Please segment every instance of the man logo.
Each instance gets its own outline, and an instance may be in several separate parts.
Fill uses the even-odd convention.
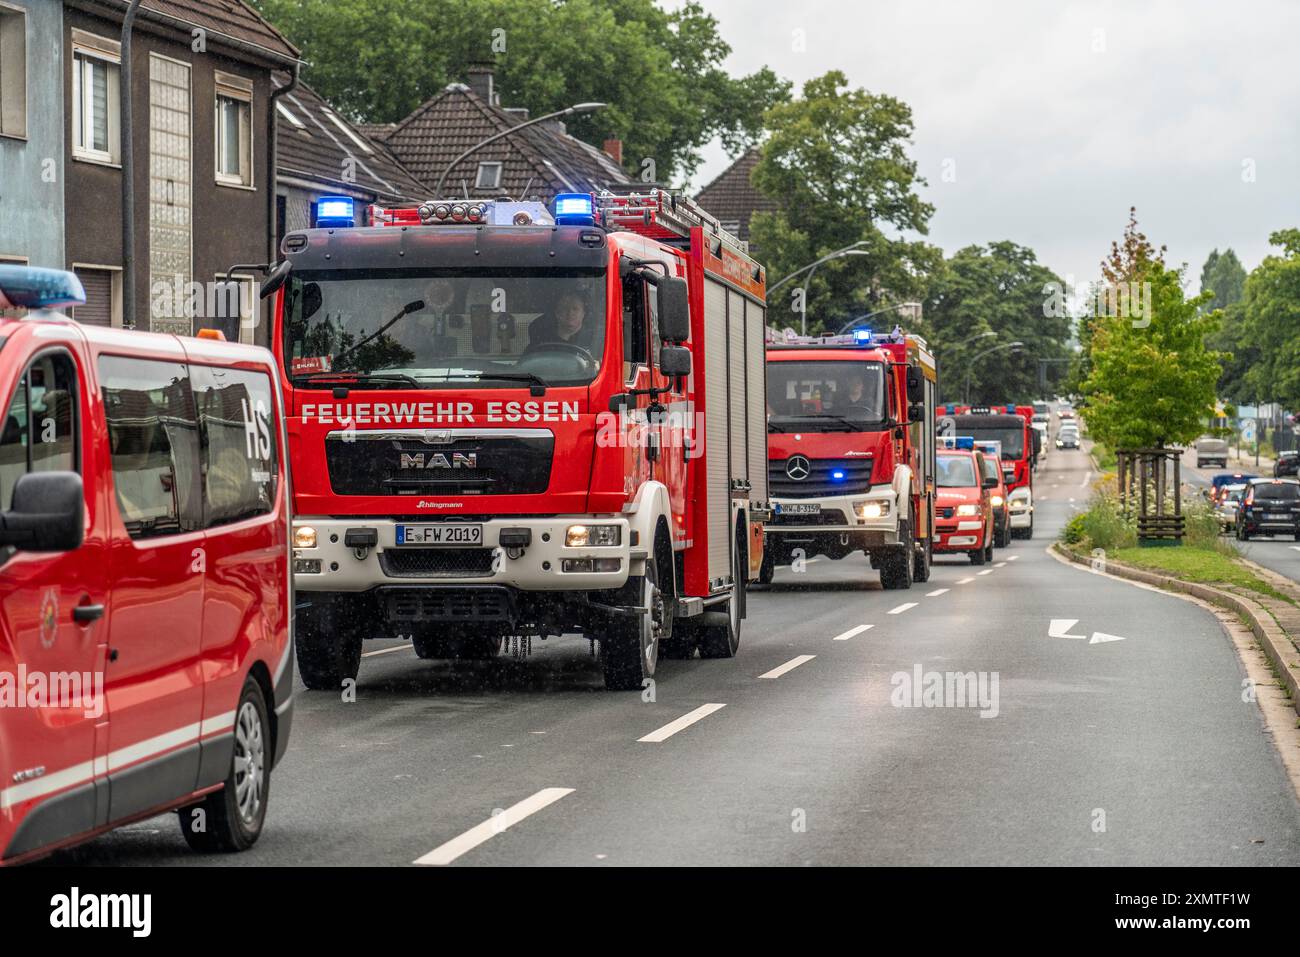
[[[399,462],[399,469],[405,470],[412,469],[477,469],[477,453],[462,453],[454,452],[449,455],[442,453],[402,453]]]
[[[796,455],[787,460],[786,473],[789,478],[794,481],[802,481],[808,478],[811,471],[811,467],[809,459],[801,455]]]

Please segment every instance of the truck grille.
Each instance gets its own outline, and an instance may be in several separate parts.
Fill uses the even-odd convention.
[[[486,577],[492,574],[493,550],[478,548],[398,548],[384,550],[379,556],[380,565],[385,574],[391,577],[433,578],[444,577]]]
[[[467,588],[440,586],[425,588],[405,586],[383,589],[388,621],[472,620],[509,621],[514,620],[514,611],[509,590],[500,586],[475,586]]]
[[[426,442],[418,431],[408,436],[390,433],[372,438],[359,429],[350,441],[340,435],[325,440],[327,466],[332,490],[339,495],[383,495],[452,496],[541,493],[548,489],[555,437],[541,429],[538,434],[491,436],[490,430],[435,443]]]
[[[769,492],[775,498],[808,498],[837,495],[860,494],[871,488],[872,458],[832,459],[809,459],[798,455],[779,460],[769,460]],[[802,478],[793,477],[801,474],[802,462],[807,462],[807,476]],[[838,480],[831,478],[835,471],[843,471],[844,477]]]

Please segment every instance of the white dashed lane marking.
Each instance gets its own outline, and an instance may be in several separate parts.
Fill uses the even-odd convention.
[[[973,577],[967,577],[956,582],[957,585],[961,585],[969,583],[975,580]]]
[[[659,743],[663,741],[724,707],[724,704],[716,703],[712,703],[703,705],[662,727],[638,739],[639,742],[652,743]]]
[[[913,602],[904,603],[890,610],[887,614],[894,615],[900,614],[916,606],[917,603]]]
[[[946,593],[950,590],[946,588],[941,588],[930,592],[926,594],[926,597],[937,597]]]
[[[870,624],[864,624],[855,627],[839,635],[835,636],[832,640],[837,641],[846,641],[870,629],[874,626]]]
[[[981,576],[991,574],[992,569],[987,569],[977,572],[977,575]]]
[[[789,661],[759,676],[761,679],[775,679],[802,665],[812,660],[817,656],[805,654],[797,656]]]
[[[417,865],[446,865],[517,823],[573,792],[572,788],[550,787],[540,791],[493,816],[461,835],[441,845],[413,862]]]

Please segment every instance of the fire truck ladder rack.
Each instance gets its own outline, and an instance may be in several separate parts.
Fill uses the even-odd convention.
[[[689,238],[690,230],[697,226],[702,227],[706,234],[716,238],[739,254],[748,257],[748,244],[738,239],[722,228],[719,222],[691,199],[660,189],[653,189],[643,193],[620,193],[602,192],[596,196],[596,207],[602,212],[607,228],[618,227],[670,245],[680,245]]]

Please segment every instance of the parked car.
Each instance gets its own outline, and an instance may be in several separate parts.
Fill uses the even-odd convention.
[[[270,352],[249,346],[83,325],[43,310],[22,319],[0,319],[0,650],[0,673],[45,676],[46,699],[0,709],[0,864],[22,862],[169,809],[179,809],[183,837],[198,850],[241,850],[254,844],[264,827],[271,770],[286,751],[292,716],[292,591],[287,447],[279,381]],[[8,304],[31,309],[85,301],[72,274],[0,265],[0,288]]]
[[[1210,437],[1203,437],[1195,442],[1196,460],[1196,468],[1202,468],[1216,464],[1220,467],[1226,467],[1229,451],[1228,441]]]
[[[1284,451],[1279,453],[1274,466],[1274,477],[1297,476],[1300,472],[1300,455],[1295,451]]]
[[[1249,482],[1239,509],[1236,524],[1237,539],[1248,540],[1254,535],[1259,534],[1269,535],[1290,534],[1295,541],[1300,541],[1300,481],[1292,479],[1258,478]]]

